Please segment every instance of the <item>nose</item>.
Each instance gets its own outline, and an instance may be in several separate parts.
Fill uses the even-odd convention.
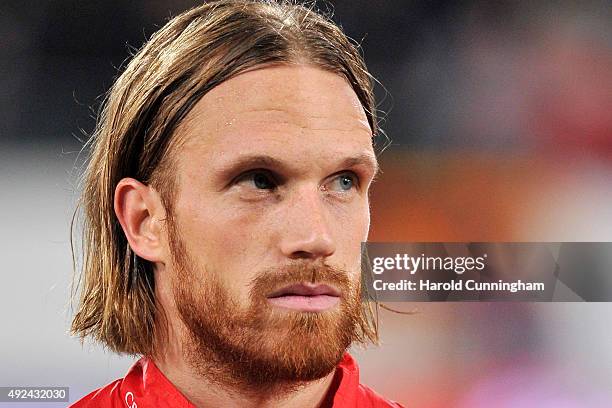
[[[320,191],[312,188],[307,191],[303,190],[287,203],[286,216],[283,222],[283,233],[280,239],[280,249],[283,255],[291,259],[314,259],[330,257],[336,250],[335,242],[332,236],[328,213]]]

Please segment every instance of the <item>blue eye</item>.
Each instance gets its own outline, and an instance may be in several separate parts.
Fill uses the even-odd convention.
[[[341,176],[339,179],[339,181],[340,185],[343,190],[350,190],[353,186],[353,180],[351,177],[347,176]]]
[[[355,175],[345,173],[340,175],[333,180],[333,186],[332,190],[348,191],[356,187],[357,182]]]

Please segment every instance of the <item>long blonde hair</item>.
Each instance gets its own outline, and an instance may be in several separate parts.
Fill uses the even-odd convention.
[[[82,264],[80,276],[75,286],[80,294],[78,307],[71,327],[72,333],[84,339],[89,336],[116,352],[146,355],[154,354],[154,337],[160,333],[156,326],[165,316],[155,300],[153,265],[135,255],[129,245],[113,210],[114,188],[123,177],[131,177],[152,185],[159,191],[166,206],[170,209],[173,199],[172,161],[170,153],[175,129],[198,100],[215,86],[250,68],[268,64],[307,63],[345,77],[360,100],[374,134],[378,132],[373,91],[373,81],[357,48],[329,18],[315,11],[312,7],[284,1],[220,0],[205,3],[172,19],[149,40],[133,58],[111,88],[103,105],[96,129],[88,144],[91,149],[91,156],[82,178],[82,194],[75,215],[82,209]],[[368,327],[363,327],[364,334],[374,342],[377,338],[377,330],[369,302],[364,302],[370,317]]]

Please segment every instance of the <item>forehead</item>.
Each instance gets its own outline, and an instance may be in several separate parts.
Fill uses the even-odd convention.
[[[183,141],[184,151],[203,150],[223,155],[260,149],[264,153],[274,153],[274,149],[285,154],[289,150],[308,155],[309,150],[320,150],[322,144],[328,145],[330,153],[334,150],[362,150],[371,147],[372,133],[362,106],[356,94],[344,78],[336,74],[311,66],[295,65],[266,67],[244,73],[224,82],[207,93],[194,107],[179,127],[178,132]]]

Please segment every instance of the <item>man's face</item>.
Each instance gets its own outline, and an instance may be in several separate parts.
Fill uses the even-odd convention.
[[[360,269],[360,243],[366,240],[369,227],[368,189],[376,170],[371,131],[361,104],[349,84],[341,76],[308,66],[276,66],[246,72],[217,86],[202,98],[182,123],[178,131],[183,142],[176,152],[177,191],[169,223],[169,247],[172,257],[174,303],[187,330],[182,343],[191,363],[210,373],[211,366],[204,367],[203,361],[214,361],[216,367],[226,366],[245,382],[253,384],[267,380],[308,380],[321,377],[331,371],[355,337],[355,333],[362,320],[359,289]]]

